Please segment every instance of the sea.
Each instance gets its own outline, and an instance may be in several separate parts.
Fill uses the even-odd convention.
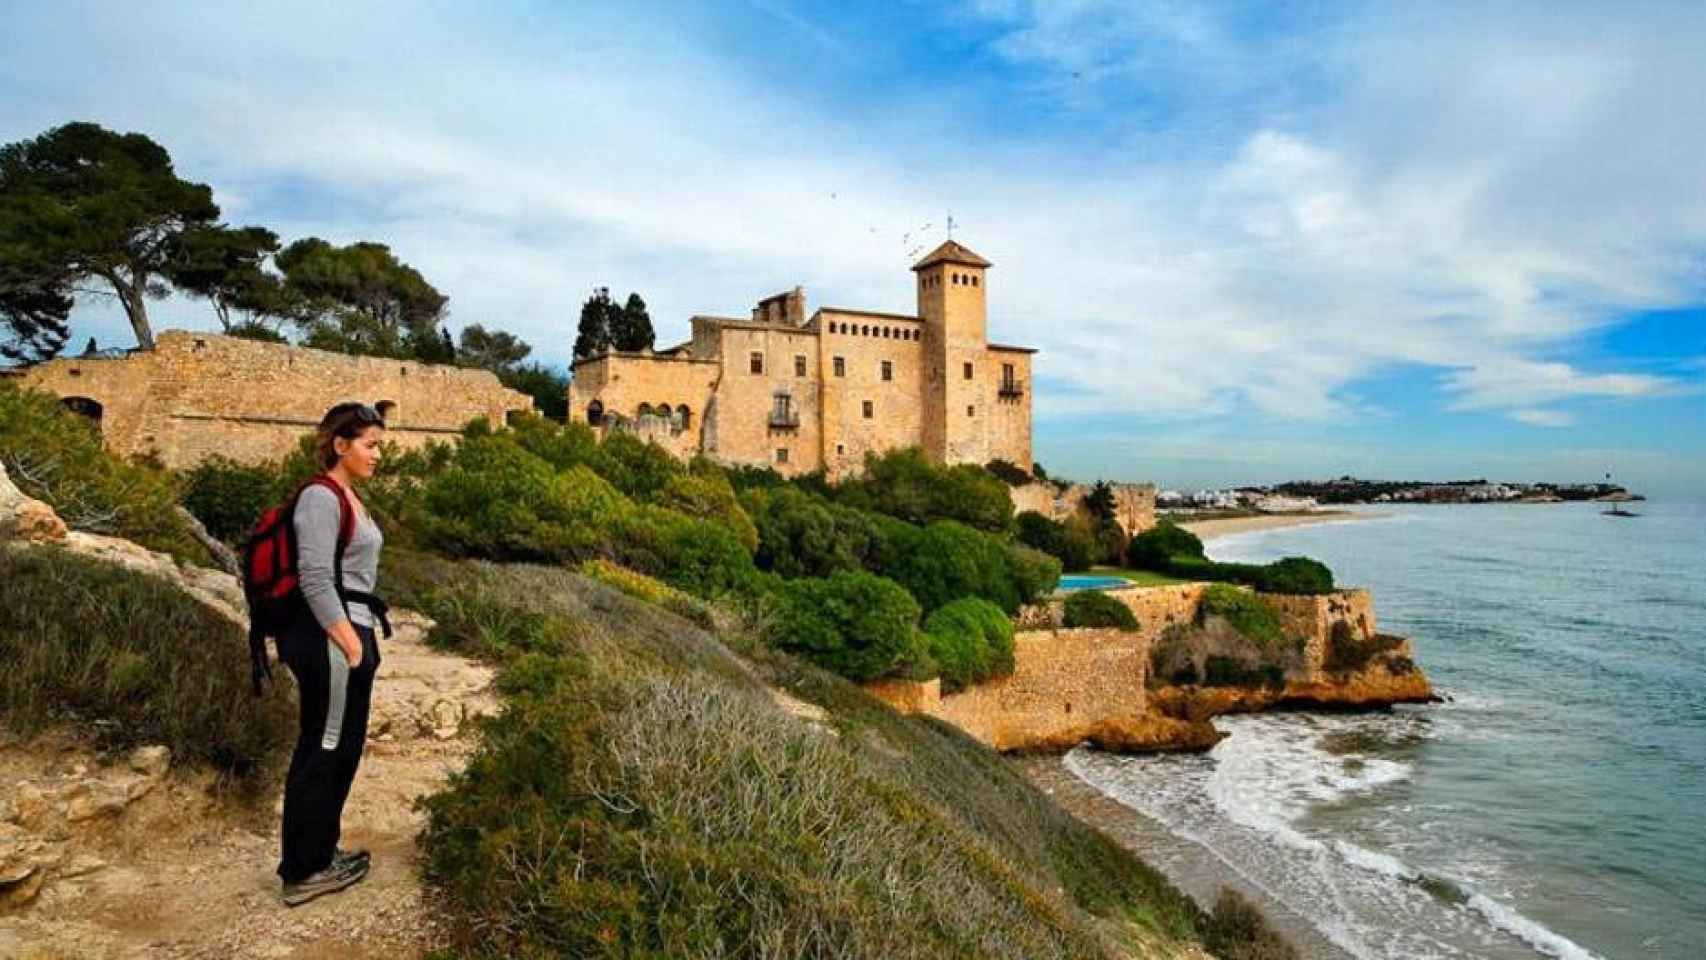
[[[1365,714],[1292,712],[1216,718],[1227,738],[1206,755],[1121,757],[1079,748],[1066,757],[1067,769],[1157,824],[1305,922],[1343,952],[1363,960],[1447,958],[1706,958],[1706,499],[1654,499],[1627,505],[1641,517],[1609,518],[1599,503],[1375,506],[1351,508],[1371,518],[1234,535],[1208,544],[1215,560],[1261,562],[1301,553],[1328,563],[1340,584],[1371,588],[1380,631],[1407,636],[1444,703]]]

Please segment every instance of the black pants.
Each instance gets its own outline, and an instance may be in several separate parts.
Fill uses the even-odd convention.
[[[342,812],[365,745],[373,679],[381,659],[373,629],[355,625],[363,650],[361,665],[351,670],[341,650],[317,624],[308,619],[278,638],[279,656],[296,678],[300,705],[299,733],[285,785],[282,833],[282,857],[276,872],[287,883],[297,882],[331,864],[340,836]]]

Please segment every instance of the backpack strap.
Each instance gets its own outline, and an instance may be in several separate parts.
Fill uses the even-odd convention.
[[[338,496],[340,507],[340,520],[336,549],[334,553],[334,584],[348,617],[350,601],[361,603],[379,620],[385,638],[389,639],[393,632],[388,619],[388,604],[372,593],[348,590],[344,587],[343,568],[344,554],[354,535],[356,520],[355,512],[347,490],[338,482],[327,474],[320,474],[309,482],[328,487]]]

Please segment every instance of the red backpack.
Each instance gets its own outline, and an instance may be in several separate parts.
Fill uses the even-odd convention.
[[[346,607],[351,600],[362,602],[380,619],[386,638],[392,636],[385,603],[370,593],[344,590],[342,574],[344,553],[355,533],[355,513],[345,488],[327,474],[320,474],[301,484],[286,502],[268,508],[256,523],[244,547],[242,558],[243,587],[250,614],[249,640],[253,688],[256,696],[261,695],[263,678],[271,675],[265,648],[265,637],[278,637],[290,625],[304,615],[307,606],[300,589],[298,543],[293,521],[296,505],[303,492],[311,486],[325,486],[337,496],[340,507],[339,529],[334,557],[335,584]]]

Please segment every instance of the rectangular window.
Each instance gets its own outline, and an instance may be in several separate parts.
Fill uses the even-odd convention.
[[[975,405],[968,405],[966,409],[966,413],[969,418],[975,416]]]
[[[787,395],[775,395],[773,399],[773,406],[772,417],[773,421],[779,424],[786,424],[791,418],[791,398]]]
[[[844,377],[846,366],[844,357],[838,356],[833,358],[833,367],[834,375],[838,377]]]
[[[836,444],[836,452],[838,456],[845,454],[845,445],[840,443]]]
[[[1015,375],[1015,369],[1013,364],[1003,364],[1003,383],[1013,383]]]
[[[755,375],[760,375],[764,373],[763,352],[754,351],[750,353],[749,359],[750,367],[750,372]]]
[[[874,414],[873,401],[867,400],[862,402],[863,417],[868,419],[873,418]]]
[[[776,448],[776,462],[781,463],[787,463],[789,451],[788,448]]]
[[[803,355],[796,355],[794,359],[795,361],[795,377],[805,377],[807,374],[807,358]]]
[[[963,366],[964,379],[969,380],[973,378],[973,364],[970,362],[966,362]]]
[[[893,368],[891,361],[885,360],[881,362],[881,379],[884,381],[892,381]]]

